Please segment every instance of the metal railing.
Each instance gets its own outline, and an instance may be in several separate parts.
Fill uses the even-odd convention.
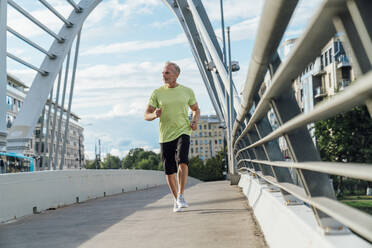
[[[312,209],[318,224],[327,233],[347,232],[347,227],[372,242],[372,216],[337,201],[328,174],[338,175],[372,182],[372,164],[361,164],[322,162],[306,125],[329,118],[360,105],[366,105],[372,116],[372,48],[372,22],[368,15],[372,10],[372,1],[325,0],[313,16],[308,26],[296,43],[290,56],[282,63],[276,51],[297,5],[298,0],[266,0],[260,22],[253,52],[243,92],[242,104],[234,124],[232,135],[235,156],[241,171],[248,171],[264,180],[273,187],[278,187],[288,204],[306,202]],[[313,61],[333,36],[340,32],[344,34],[344,46],[348,48],[357,79],[354,83],[326,101],[318,104],[308,113],[302,113],[294,96],[292,86],[294,80]],[[292,162],[286,162],[278,143],[278,137],[284,137]],[[271,78],[271,83],[261,97],[258,92],[267,72]],[[268,113],[272,108],[280,126],[274,131],[268,119]],[[293,181],[289,168],[295,170],[300,181],[300,186]]]

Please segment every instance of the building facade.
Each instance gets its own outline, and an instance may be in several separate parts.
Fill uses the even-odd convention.
[[[58,128],[61,110],[61,106],[57,106],[56,122],[53,126],[55,103],[48,101],[43,112],[44,116],[40,118],[35,128],[33,136],[29,143],[28,148],[24,153],[25,156],[36,158],[35,170],[44,170],[54,166],[58,170],[61,162],[66,120],[66,114],[64,114],[61,120],[60,136],[58,133]],[[68,133],[66,141],[66,146],[64,158],[63,169],[76,168],[80,168],[85,167],[84,150],[84,144],[83,127],[78,123],[79,117],[72,113],[70,115]],[[12,75],[8,75],[7,95],[6,99],[7,115],[6,119],[7,123],[7,129],[10,129],[23,103],[27,93],[28,87],[18,79]],[[52,148],[53,152],[51,154],[51,159],[49,159],[49,152]],[[67,113],[67,109],[63,109],[63,113]],[[55,152],[58,146],[58,153]],[[53,148],[51,145],[53,139]],[[49,126],[47,121],[49,118]],[[46,135],[48,129],[48,135]]]
[[[319,57],[317,57],[315,61],[309,64],[305,70],[294,82],[294,88],[297,101],[303,112],[307,113],[313,109],[316,104],[324,99],[324,98],[332,96],[346,87],[355,79],[354,73],[341,40],[342,37],[336,36],[329,41],[327,45],[323,48]]]
[[[225,129],[221,128],[221,124],[218,119],[216,115],[201,115],[197,128],[197,130],[193,131],[190,138],[190,148],[189,157],[198,157],[204,161],[217,155],[218,152],[223,150],[224,147]]]
[[[342,44],[342,36],[335,35],[321,51],[320,55],[304,69],[304,70],[293,82],[293,89],[295,97],[302,112],[307,113],[313,110],[315,105],[320,102],[325,98],[330,97],[347,87],[355,78],[349,59],[346,54],[350,54],[349,51],[346,51]],[[281,45],[282,55],[281,57],[284,61],[290,53],[297,39],[290,39]],[[284,138],[280,137],[278,140],[280,147],[285,157],[289,158],[290,156],[286,142]],[[274,113],[271,109],[267,115],[274,130],[279,126]],[[270,86],[271,82],[269,77],[267,74],[263,87],[262,85],[263,90]],[[308,124],[308,129],[314,138],[312,124]]]

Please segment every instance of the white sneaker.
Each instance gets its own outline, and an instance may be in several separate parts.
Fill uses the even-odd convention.
[[[177,201],[177,205],[181,208],[187,208],[188,206],[188,205],[185,200],[182,194],[180,194],[179,196],[178,194]]]
[[[181,207],[177,204],[177,201],[174,201],[173,213],[174,212],[181,212],[182,211]]]

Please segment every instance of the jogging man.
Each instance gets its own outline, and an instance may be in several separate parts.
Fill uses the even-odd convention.
[[[186,185],[188,174],[188,157],[190,142],[190,135],[192,131],[197,129],[197,124],[200,114],[200,110],[195,98],[194,92],[189,88],[177,83],[177,79],[180,73],[180,69],[178,65],[172,62],[167,62],[164,67],[162,73],[163,80],[165,84],[152,92],[144,117],[148,122],[160,117],[159,126],[160,133],[159,138],[161,149],[162,162],[165,172],[168,185],[174,197],[174,205],[173,212],[179,212],[183,208],[188,206],[184,198],[184,190]],[[190,122],[188,118],[188,108],[190,107],[192,111],[192,121]]]

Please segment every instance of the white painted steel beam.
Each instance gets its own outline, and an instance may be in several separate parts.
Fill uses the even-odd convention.
[[[228,73],[213,43],[205,26],[204,25],[202,20],[192,0],[188,0],[188,5],[189,3],[190,10],[192,13],[202,39],[203,39],[212,57],[219,74],[221,78],[228,93],[228,95],[231,91],[230,90],[230,83]]]
[[[61,43],[64,42],[64,38],[62,36],[58,35],[51,30],[46,26],[39,21],[20,6],[12,0],[8,0],[8,3],[20,13],[42,29]]]
[[[64,38],[65,42],[61,43],[55,40],[48,52],[58,55],[55,59],[51,60],[48,56],[45,57],[40,69],[50,73],[46,76],[42,76],[41,74],[37,74],[33,81],[32,85],[28,94],[25,99],[24,104],[19,113],[8,135],[8,149],[9,151],[22,153],[26,147],[26,144],[29,138],[31,138],[34,128],[40,116],[43,107],[46,102],[47,98],[65,58],[72,45],[74,39],[77,35],[85,20],[92,11],[102,0],[82,0],[78,5],[85,10],[79,13],[72,11],[72,12],[67,20],[75,25],[68,27],[65,24],[57,35]]]

